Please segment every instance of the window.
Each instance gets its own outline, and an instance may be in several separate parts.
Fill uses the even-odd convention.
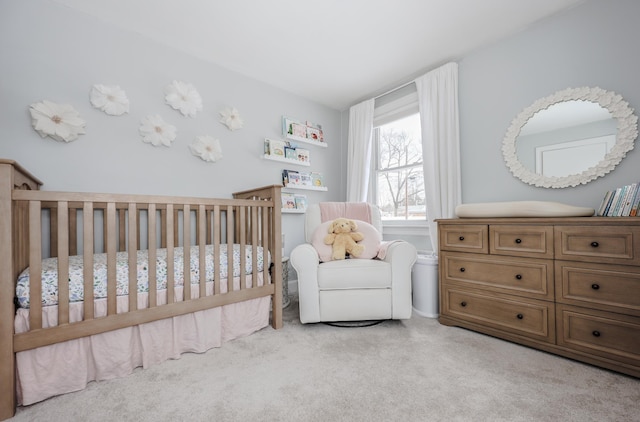
[[[419,114],[415,112],[405,116],[381,125],[374,128],[375,174],[372,181],[373,187],[372,192],[375,197],[375,202],[380,208],[384,224],[410,220],[426,222],[426,208],[423,169],[422,145]]]

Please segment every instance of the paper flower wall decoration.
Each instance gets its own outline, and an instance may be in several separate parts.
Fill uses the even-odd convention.
[[[184,116],[195,117],[196,113],[203,108],[201,96],[191,84],[174,80],[173,82],[165,87],[165,101],[173,108],[180,111]]]
[[[220,141],[210,136],[199,136],[195,138],[195,139],[189,147],[190,147],[192,154],[200,158],[205,161],[209,162],[213,162],[217,161],[222,158],[222,152],[221,148]]]
[[[53,103],[44,99],[42,102],[36,103],[30,105],[30,112],[34,129],[43,137],[49,136],[58,141],[70,142],[77,139],[79,135],[86,133],[84,129],[85,125],[85,121],[79,117],[79,113],[70,105]]]
[[[139,130],[142,137],[143,142],[150,143],[154,146],[159,146],[163,145],[168,147],[171,146],[171,142],[176,139],[176,127],[167,123],[158,115],[149,115],[142,120]]]
[[[232,131],[243,127],[243,122],[241,118],[237,109],[233,107],[228,107],[220,112],[221,117],[220,122],[226,125]]]
[[[107,114],[117,116],[129,112],[129,100],[126,95],[125,91],[116,85],[108,86],[97,84],[92,87],[90,94],[90,99],[91,103],[95,108],[99,109]]]

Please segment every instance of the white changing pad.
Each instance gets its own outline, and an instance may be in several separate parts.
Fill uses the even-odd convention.
[[[578,207],[556,202],[540,201],[511,201],[509,202],[471,203],[458,205],[455,210],[457,216],[463,218],[518,217],[584,217],[593,216],[595,212],[594,208]]]

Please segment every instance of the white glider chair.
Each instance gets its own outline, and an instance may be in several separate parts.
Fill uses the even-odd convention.
[[[323,223],[321,207],[318,203],[308,206],[305,218],[305,239],[307,243],[296,246],[290,254],[290,262],[297,273],[298,283],[300,320],[303,323],[355,321],[367,321],[391,319],[407,319],[411,317],[412,307],[411,272],[417,257],[416,247],[406,241],[396,240],[389,242],[382,242],[382,224],[379,208],[369,203],[370,224],[344,214],[342,217],[353,219],[358,223],[358,231],[365,235],[365,239],[359,243],[365,245],[365,251],[361,257],[341,260],[331,260],[330,254],[325,249],[331,250],[331,246],[323,244],[322,240],[327,233],[328,225],[335,217]]]

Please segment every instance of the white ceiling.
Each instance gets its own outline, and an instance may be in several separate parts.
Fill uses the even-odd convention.
[[[245,75],[339,110],[343,110],[355,103],[387,91],[449,61],[456,60],[476,49],[518,32],[534,22],[582,3],[586,0],[218,0],[52,0],[58,3],[94,16],[100,19]]]

